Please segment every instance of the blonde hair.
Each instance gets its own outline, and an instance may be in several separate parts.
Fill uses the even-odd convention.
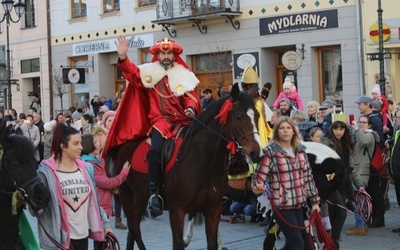
[[[299,122],[302,121],[306,120],[307,118],[306,114],[303,111],[299,110],[293,110],[290,115],[290,118],[293,119],[298,119]]]
[[[92,128],[92,133],[94,136],[101,135],[99,134],[104,133],[103,129],[98,125],[94,125]]]
[[[318,111],[320,107],[320,103],[314,100],[310,101],[307,103],[307,117],[308,115],[308,106],[315,106],[316,108],[316,112],[318,112]],[[315,114],[317,115],[317,113]],[[309,116],[308,118],[310,118]]]
[[[278,144],[280,141],[280,137],[279,139],[278,131],[280,126],[283,122],[287,122],[292,128],[294,133],[290,143],[294,151],[296,150],[300,142],[300,136],[297,129],[296,130],[296,125],[293,121],[292,119],[287,116],[282,116],[278,118],[274,126],[273,131],[273,138]]]

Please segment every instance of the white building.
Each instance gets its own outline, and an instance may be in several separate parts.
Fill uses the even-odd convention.
[[[213,76],[224,75],[221,81],[226,85],[231,83],[240,82],[241,73],[246,65],[250,64],[258,70],[260,87],[267,82],[273,82],[273,87],[268,102],[272,103],[281,90],[284,78],[288,77],[295,83],[306,107],[307,101],[316,100],[320,102],[326,99],[333,99],[344,104],[345,112],[359,114],[353,101],[363,93],[362,53],[359,48],[360,40],[359,15],[357,1],[301,0],[276,0],[270,1],[248,0],[244,1],[234,0],[145,0],[137,1],[115,0],[88,1],[84,0],[51,0],[51,25],[52,69],[69,68],[85,68],[85,84],[70,84],[71,94],[65,95],[62,108],[66,109],[71,105],[86,107],[94,94],[113,98],[125,89],[125,81],[121,76],[116,66],[117,56],[114,42],[117,36],[124,35],[132,38],[129,58],[138,64],[152,60],[147,50],[157,40],[172,36],[185,49],[182,56],[201,81],[198,90],[208,87],[216,89],[217,85],[213,80]],[[225,60],[217,66],[210,68],[210,61],[220,60],[220,53]],[[60,100],[54,97],[54,110],[61,110]],[[299,53],[289,53],[282,57],[288,50]]]

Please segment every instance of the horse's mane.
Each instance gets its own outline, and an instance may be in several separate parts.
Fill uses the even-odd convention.
[[[191,134],[194,134],[205,127],[201,124],[207,124],[212,120],[214,119],[216,115],[218,115],[223,105],[227,100],[231,98],[231,96],[226,96],[217,100],[213,103],[204,111],[196,118],[202,123],[200,123],[194,120],[190,125],[185,127],[182,131],[183,136],[184,135],[190,131]],[[256,110],[255,107],[254,103],[251,97],[247,94],[243,92],[240,92],[239,97],[239,103],[245,113],[249,108]]]
[[[28,167],[35,165],[37,162],[35,156],[36,150],[33,145],[31,141],[26,137],[22,135],[15,134],[11,135],[4,135],[2,145],[4,149],[4,153],[8,160],[14,164],[18,163],[23,166]]]

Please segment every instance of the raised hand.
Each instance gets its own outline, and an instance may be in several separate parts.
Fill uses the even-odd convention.
[[[128,43],[125,36],[119,36],[115,42],[115,43],[117,47],[117,52],[120,60],[124,60],[126,59],[126,55],[128,51]]]

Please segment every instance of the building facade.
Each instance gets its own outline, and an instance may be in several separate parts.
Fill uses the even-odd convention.
[[[162,1],[158,0],[124,1],[125,0],[75,1],[52,0],[51,5],[51,38],[53,71],[62,68],[66,69],[77,68],[84,69],[85,82],[67,84],[69,91],[63,98],[63,110],[72,105],[87,108],[93,95],[107,96],[113,99],[124,91],[126,84],[116,66],[117,56],[114,42],[117,36],[126,35],[130,40],[129,58],[137,64],[151,61],[152,56],[148,52],[148,48],[158,40],[168,37],[175,39],[185,49],[182,56],[201,81],[198,91],[204,88],[226,88],[228,84],[239,82],[244,68],[249,64],[258,71],[260,88],[266,81],[274,84],[268,102],[272,103],[282,89],[284,78],[288,76],[296,86],[306,107],[308,101],[314,100],[321,102],[327,99],[331,99],[344,106],[346,113],[359,113],[354,103],[355,99],[365,91],[363,86],[364,82],[362,55],[360,48],[360,6],[357,0],[301,0],[275,0],[269,1],[247,0],[197,0],[193,1],[177,0]],[[54,111],[61,110],[61,101],[55,96],[54,103]]]
[[[42,110],[42,117],[50,118],[50,111],[51,95],[49,91],[50,81],[49,69],[50,65],[49,58],[50,53],[49,24],[47,7],[48,1],[30,0],[25,0],[25,11],[19,22],[15,23],[11,22],[9,28],[10,65],[11,73],[11,79],[17,80],[18,84],[13,84],[11,88],[12,100],[12,107],[19,113],[27,113],[32,100],[31,94],[36,93],[41,98],[42,106],[49,107]],[[5,72],[6,68],[7,53],[6,52],[7,48],[6,20],[0,24],[0,72]],[[3,111],[8,108],[8,89],[5,83],[4,73],[0,74],[2,82],[0,89],[0,110]],[[15,10],[12,10],[12,15],[13,20],[18,20]],[[4,11],[2,7],[0,16],[3,17]]]
[[[384,52],[383,56],[384,76],[386,80],[385,85],[386,93],[386,97],[393,100],[395,104],[400,101],[400,87],[398,86],[400,74],[400,18],[397,10],[400,8],[400,1],[389,1],[381,0],[383,35],[383,44]],[[363,27],[365,37],[363,45],[367,56],[365,67],[365,73],[368,93],[370,93],[373,85],[377,83],[381,74],[379,57],[378,20],[378,1],[363,1],[362,6],[363,15],[371,18],[364,18]]]

